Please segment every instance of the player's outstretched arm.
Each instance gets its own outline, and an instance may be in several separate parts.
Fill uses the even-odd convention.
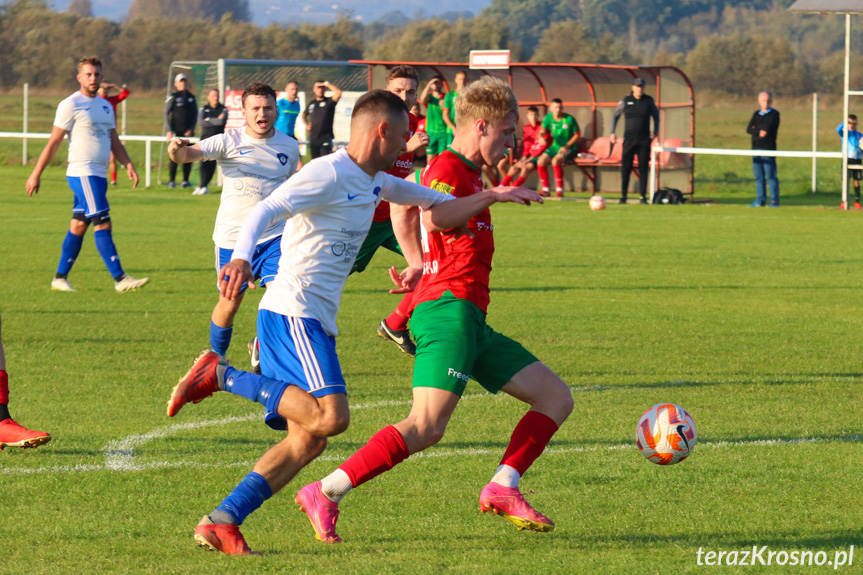
[[[176,163],[189,163],[203,160],[203,151],[196,145],[189,145],[189,141],[183,138],[175,137],[168,145],[167,149],[170,159]]]
[[[470,219],[495,203],[516,203],[529,206],[531,202],[543,203],[542,199],[535,191],[522,187],[499,186],[488,190],[440,204],[423,211],[423,224],[428,232],[437,232],[444,231],[459,227],[467,223]]]
[[[54,125],[48,141],[39,158],[31,174],[26,183],[26,188],[27,194],[31,197],[38,192],[41,184],[41,174],[54,157],[60,146],[64,137],[68,132]]]

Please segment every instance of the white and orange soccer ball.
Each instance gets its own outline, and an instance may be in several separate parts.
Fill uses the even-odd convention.
[[[637,445],[642,454],[651,462],[661,465],[670,465],[680,462],[689,456],[697,441],[697,434],[694,422],[690,414],[683,408],[674,404],[667,403],[654,405],[642,414],[637,426],[635,436]]]
[[[605,198],[601,195],[598,194],[593,196],[589,200],[589,205],[590,209],[596,211],[605,209],[606,205]]]

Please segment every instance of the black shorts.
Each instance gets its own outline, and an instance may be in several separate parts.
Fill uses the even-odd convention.
[[[863,167],[853,166],[848,166],[848,177],[854,180],[858,181],[863,180]]]

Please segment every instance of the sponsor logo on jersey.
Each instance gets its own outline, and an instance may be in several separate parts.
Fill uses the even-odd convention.
[[[412,160],[396,160],[394,167],[399,168],[410,169],[412,165]]]
[[[353,194],[348,193],[347,195],[347,199],[350,200],[352,200],[359,196],[360,194]]]
[[[106,114],[110,113],[109,108],[108,106],[102,106],[102,108]]]
[[[463,381],[468,382],[469,376],[468,374],[464,374],[457,371],[452,368],[448,368],[448,374],[449,376],[453,376]]]
[[[332,246],[332,252],[335,256],[339,257],[343,255],[346,249],[346,244],[343,242],[338,242]]]
[[[445,194],[452,194],[455,188],[455,187],[435,179],[431,183],[430,188]]]
[[[377,186],[373,191],[373,195],[377,197],[381,191],[381,187]]]
[[[287,164],[288,160],[288,156],[284,153],[280,153],[276,155],[278,159],[283,166]]]
[[[438,260],[431,260],[433,261],[423,263],[423,275],[427,275],[434,274],[438,273]],[[426,248],[424,251],[428,251]]]
[[[253,150],[247,150],[243,151],[239,151],[239,154],[242,156],[249,154]]]

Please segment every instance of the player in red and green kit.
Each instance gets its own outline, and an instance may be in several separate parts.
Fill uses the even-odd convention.
[[[516,426],[495,474],[479,495],[480,509],[504,516],[520,528],[544,532],[554,529],[554,522],[533,508],[518,489],[520,478],[544,450],[552,437],[574,408],[570,388],[546,366],[514,340],[494,331],[486,322],[494,241],[489,206],[498,201],[510,201],[513,194],[527,201],[542,201],[537,194],[524,188],[495,188],[483,191],[479,166],[496,164],[512,145],[518,116],[518,102],[507,83],[488,76],[466,87],[457,103],[458,126],[452,146],[422,172],[421,183],[457,197],[471,199],[476,210],[463,235],[436,224],[434,211],[422,214],[425,229],[423,275],[415,294],[412,326],[417,343],[412,408],[407,418],[376,433],[368,442],[328,477],[303,487],[296,499],[310,519],[319,540],[330,543],[340,542],[335,530],[339,501],[353,488],[361,485],[407,458],[439,442],[471,377],[492,393],[503,391],[531,406]],[[449,490],[446,477],[439,480]]]
[[[537,107],[532,106],[528,108],[526,116],[527,120],[523,128],[523,149],[521,158],[509,170],[506,176],[502,179],[501,184],[505,186],[510,185],[519,186],[523,185],[530,173],[536,169],[538,161],[549,144],[545,138],[539,138],[542,128],[539,122],[539,111]]]
[[[455,83],[456,89],[452,90],[447,93],[441,106],[443,122],[446,124],[448,137],[447,144],[448,146],[453,140],[456,122],[455,102],[464,88],[468,83],[465,71],[460,71],[455,74]]]
[[[444,122],[441,107],[446,94],[443,90],[443,80],[438,76],[434,76],[426,85],[419,99],[426,107],[426,131],[429,137],[429,144],[426,151],[428,163],[445,150],[448,144],[447,126]]]
[[[542,186],[541,195],[549,196],[549,183],[547,167],[550,162],[553,166],[556,188],[555,197],[564,197],[564,173],[563,168],[565,163],[575,158],[577,154],[577,148],[576,143],[580,134],[580,129],[576,120],[570,115],[563,112],[563,105],[560,99],[554,98],[549,108],[551,112],[543,118],[541,137],[551,133],[552,142],[550,146],[544,151],[538,162],[538,172]]]

